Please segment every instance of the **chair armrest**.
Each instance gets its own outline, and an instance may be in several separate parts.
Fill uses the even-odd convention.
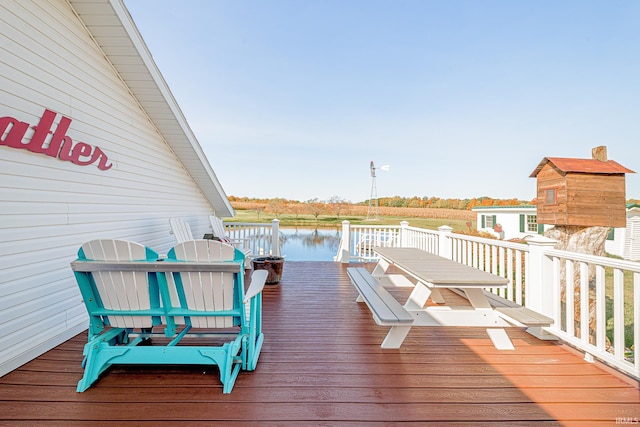
[[[251,238],[229,238],[228,240],[235,246],[240,246],[243,248],[248,249],[250,248],[250,244]]]
[[[249,288],[246,293],[243,302],[248,303],[250,299],[258,294],[263,290],[266,280],[268,274],[267,270],[255,270],[251,276],[251,282]]]

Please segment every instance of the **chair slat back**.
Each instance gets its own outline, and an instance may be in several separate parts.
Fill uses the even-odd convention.
[[[189,224],[181,218],[172,218],[169,220],[172,233],[175,237],[177,242],[180,243],[191,240],[193,240],[193,235]]]
[[[233,273],[225,272],[195,273],[176,273],[167,275],[167,279],[172,306],[186,308],[197,311],[215,311],[232,310],[237,308],[238,294],[241,290],[236,287],[237,276]],[[235,250],[232,246],[221,242],[210,240],[191,240],[179,244],[169,251],[168,261],[196,261],[200,262],[215,261],[232,261],[236,255]],[[192,327],[205,328],[225,328],[233,326],[237,320],[232,316],[191,316],[190,320]],[[180,323],[181,318],[176,318],[176,323]]]
[[[224,241],[229,239],[226,233],[222,219],[219,218],[215,216],[210,216],[209,218],[212,227],[212,231],[215,237],[219,239]]]
[[[99,271],[92,274],[97,293],[96,297],[100,299],[103,307],[112,310],[146,310],[151,308],[149,276],[146,272],[104,271]],[[153,261],[157,260],[157,254],[143,245],[137,243],[120,240],[100,239],[83,243],[78,255],[80,259],[100,261],[142,261],[146,260]],[[152,326],[152,316],[108,316],[110,326],[128,328],[147,328]]]

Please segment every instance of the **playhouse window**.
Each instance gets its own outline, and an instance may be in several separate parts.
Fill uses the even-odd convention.
[[[557,202],[557,193],[555,188],[550,188],[552,189],[548,189],[544,190],[544,203],[549,205],[556,204]]]
[[[538,232],[537,215],[527,215],[526,222],[527,220],[527,231],[530,232]]]
[[[485,222],[484,227],[487,228],[493,228],[494,224],[494,216],[490,215],[485,215]]]

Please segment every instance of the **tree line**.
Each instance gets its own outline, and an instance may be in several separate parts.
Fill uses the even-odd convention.
[[[506,206],[535,205],[536,200],[524,201],[516,198],[508,199],[496,199],[489,197],[481,197],[468,199],[446,198],[441,198],[433,196],[417,197],[405,197],[396,196],[392,197],[382,197],[377,199],[377,204],[382,207],[405,208],[426,208],[468,210],[478,206]],[[291,200],[279,198],[266,199],[230,196],[229,198],[230,202],[240,202],[261,204],[267,206],[274,205],[279,205],[291,207],[297,204],[306,205],[332,205],[336,207],[352,205],[357,206],[368,206],[370,201],[368,200],[356,203],[352,203],[337,196],[332,197],[328,200],[313,199],[306,201]]]

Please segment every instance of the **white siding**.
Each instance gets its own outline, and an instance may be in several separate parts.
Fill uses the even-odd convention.
[[[628,255],[625,254],[625,244],[628,240],[628,228],[614,228],[614,238],[611,240],[607,239],[605,242],[605,249],[606,253],[613,255],[622,257],[628,260]],[[627,227],[630,225],[627,221]]]
[[[95,165],[81,166],[44,155],[0,145],[0,376],[87,328],[87,317],[69,264],[82,242],[96,238],[120,238],[138,241],[164,254],[176,242],[169,233],[168,217],[181,216],[190,222],[195,236],[202,236],[209,228],[208,220],[212,207],[143,111],[66,1],[18,1],[0,0],[0,118],[7,115],[36,126],[45,108],[58,112],[52,130],[63,115],[73,120],[66,134],[74,140],[100,147],[108,156],[114,167],[106,171],[99,170]]]
[[[640,260],[640,217],[638,212],[636,210],[627,213],[627,224],[625,240],[624,258],[629,260],[636,261]]]
[[[615,228],[613,240],[607,240],[605,243],[605,251],[609,254],[619,256],[627,260],[636,261],[640,261],[640,211],[636,208],[627,209],[626,217],[627,219],[626,227],[620,228]]]
[[[525,221],[527,215],[536,215],[536,209],[528,207],[487,207],[483,208],[479,207],[472,210],[477,213],[477,230],[491,234],[498,238],[507,240],[512,239],[520,239],[536,235],[538,231],[527,231],[525,222],[525,232],[520,232],[520,216],[525,214]],[[488,216],[495,217],[495,224],[500,224],[504,233],[500,234],[494,231],[493,227],[482,227],[482,216]],[[551,227],[545,224],[545,230]]]

